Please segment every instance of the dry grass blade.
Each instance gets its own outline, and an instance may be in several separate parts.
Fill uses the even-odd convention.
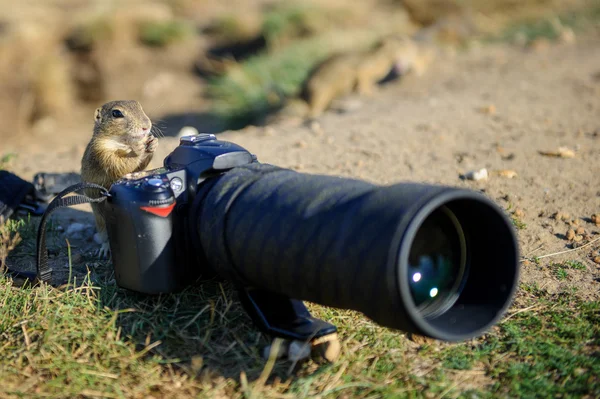
[[[544,255],[537,257],[534,258],[540,260],[541,259],[560,255],[573,252],[578,251],[591,245],[595,243],[596,242],[600,241],[600,237],[599,237],[579,247],[567,250],[549,254]],[[520,260],[522,262],[526,260],[532,261],[533,259],[528,258],[524,258]]]
[[[21,241],[22,240],[19,232],[12,228],[12,224],[6,223],[4,221],[4,217],[0,215],[0,272],[6,264],[6,259],[9,253],[14,250]]]
[[[511,313],[506,317],[503,319],[503,323],[507,321],[518,314],[530,311],[541,309],[545,307],[545,305],[534,305],[521,309],[517,310]]]
[[[249,399],[260,398],[260,393],[265,387],[265,385],[273,369],[278,356],[277,356],[284,341],[280,338],[276,338],[273,342],[269,353],[269,357],[261,374],[255,383],[249,395]]]

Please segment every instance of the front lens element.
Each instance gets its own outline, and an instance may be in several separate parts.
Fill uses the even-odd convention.
[[[413,241],[409,255],[408,276],[412,297],[418,310],[423,317],[436,317],[450,308],[456,301],[464,284],[466,276],[466,243],[463,231],[456,217],[446,206],[442,206],[429,215],[419,228]]]

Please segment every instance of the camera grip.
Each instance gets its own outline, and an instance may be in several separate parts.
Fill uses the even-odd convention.
[[[157,294],[177,291],[183,288],[198,275],[198,268],[183,259],[182,251],[178,251],[177,241],[182,239],[176,234],[183,229],[180,225],[182,219],[174,216],[176,203],[167,178],[159,176],[152,178],[147,178],[119,184],[115,184],[111,187],[110,196],[106,204],[106,221],[116,280],[119,286],[138,292],[149,294]]]

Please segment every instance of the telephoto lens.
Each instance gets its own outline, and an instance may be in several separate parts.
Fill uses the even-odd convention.
[[[408,183],[380,186],[363,181],[338,177],[306,174],[265,164],[253,163],[246,166],[237,167],[204,183],[201,187],[195,202],[194,236],[210,266],[219,274],[235,281],[238,285],[265,290],[292,298],[329,306],[360,311],[380,325],[447,341],[461,341],[481,335],[500,319],[512,300],[519,277],[518,245],[512,224],[502,209],[484,195],[474,191],[438,185]]]

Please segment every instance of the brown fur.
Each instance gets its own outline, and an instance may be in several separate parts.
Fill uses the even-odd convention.
[[[400,75],[412,71],[421,76],[429,59],[430,54],[423,51],[415,42],[408,38],[392,36],[381,40],[374,47],[364,51],[348,52],[334,55],[326,60],[316,68],[307,81],[304,96],[309,106],[309,117],[316,117],[326,110],[334,99],[348,94],[355,90],[361,95],[372,95],[378,82],[387,76],[392,70],[396,70]]]
[[[147,167],[151,160],[157,144],[157,140],[151,133],[152,123],[137,101],[113,101],[105,104],[95,111],[95,124],[92,137],[83,155],[81,166],[82,181],[100,184],[108,190],[115,181],[127,174],[143,170]],[[106,242],[106,231],[103,204],[91,204],[95,216],[97,230],[103,241]],[[120,111],[124,117],[115,117],[111,114],[116,110]]]

